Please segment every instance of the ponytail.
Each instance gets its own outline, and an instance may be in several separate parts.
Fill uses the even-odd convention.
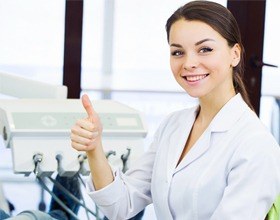
[[[254,109],[250,101],[250,100],[246,87],[244,83],[243,77],[244,73],[244,67],[245,51],[243,46],[240,39],[240,41],[239,45],[241,49],[240,60],[239,64],[235,67],[233,69],[233,82],[234,88],[236,93],[240,93],[243,99],[250,108],[254,111]]]
[[[237,72],[234,72],[233,75],[233,82],[234,88],[236,93],[240,93],[243,99],[250,108],[254,111],[254,109],[250,101],[248,93],[241,77]]]

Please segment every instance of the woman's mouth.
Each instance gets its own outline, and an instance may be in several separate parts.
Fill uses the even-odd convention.
[[[208,76],[210,74],[205,74],[203,75],[199,75],[185,76],[183,77],[189,82],[196,82],[201,80]]]

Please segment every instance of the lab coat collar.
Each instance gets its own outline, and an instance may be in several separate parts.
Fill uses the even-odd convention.
[[[203,135],[198,140],[199,144],[196,147],[195,145],[176,168],[176,166],[179,159],[181,155],[183,147],[185,146],[186,139],[189,134],[191,127],[190,125],[193,124],[196,117],[199,106],[192,108],[190,113],[186,119],[185,123],[188,125],[185,130],[185,132],[181,134],[181,137],[177,140],[180,140],[178,146],[182,146],[175,149],[175,150],[171,148],[169,154],[168,160],[172,165],[173,169],[168,169],[168,179],[171,179],[172,175],[190,164],[204,154],[208,150],[210,146],[211,136],[212,132],[225,132],[231,128],[241,116],[244,111],[249,108],[242,98],[240,94],[237,95],[230,99],[217,114],[212,121],[209,126],[205,131]]]
[[[213,119],[209,126],[210,130],[213,132],[224,132],[230,129],[238,120],[241,116],[244,111],[250,109],[241,96],[239,92],[238,94],[231,98],[222,108]]]

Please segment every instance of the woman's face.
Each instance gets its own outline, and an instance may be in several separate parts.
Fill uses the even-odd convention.
[[[169,35],[170,55],[170,61],[171,69],[177,82],[190,96],[199,98],[208,97],[219,97],[220,95],[230,93],[230,95],[235,94],[233,86],[232,73],[232,68],[238,64],[240,60],[240,48],[238,44],[234,45],[233,47],[229,47],[227,41],[216,31],[210,26],[205,23],[198,21],[189,21],[181,19],[175,22],[171,27]]]

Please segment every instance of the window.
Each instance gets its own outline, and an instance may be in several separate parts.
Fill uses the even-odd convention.
[[[17,74],[25,77],[56,84],[62,84],[63,51],[64,45],[64,28],[65,6],[65,0],[44,0],[40,1],[34,0],[0,0],[0,26],[1,30],[0,41],[0,71],[4,72]]]
[[[280,1],[268,0],[266,2],[266,12],[265,25],[263,58],[263,62],[270,64],[277,65],[279,68],[264,66],[262,70],[262,95],[260,109],[260,117],[270,130],[278,141],[278,144],[280,141],[280,114],[279,110],[280,104],[280,86],[279,88],[280,80],[280,61],[279,56],[280,44],[279,46],[280,33],[277,28],[280,24],[279,17]]]
[[[277,19],[280,7],[280,1],[268,0],[266,2],[265,34],[264,35],[264,45],[263,60],[265,63],[277,65],[279,68],[274,68],[266,66],[263,67],[262,90],[263,95],[276,94],[280,95],[280,89],[279,85],[280,79],[280,61],[279,56],[280,44],[279,46],[280,33],[277,27],[280,27],[280,20]]]

